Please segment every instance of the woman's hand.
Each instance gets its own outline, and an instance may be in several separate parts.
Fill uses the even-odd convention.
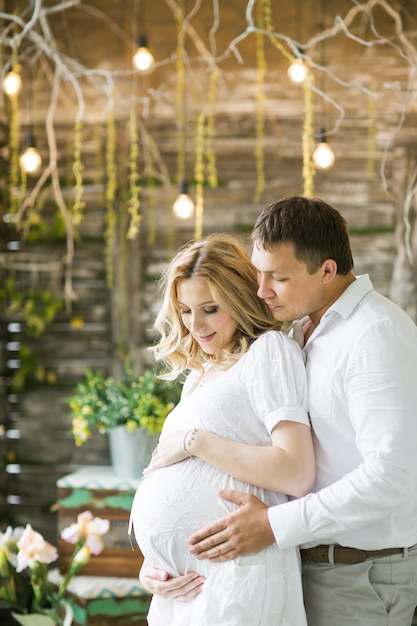
[[[139,574],[139,578],[142,585],[150,594],[157,595],[166,599],[174,599],[181,602],[187,602],[194,599],[201,591],[205,578],[199,575],[195,572],[191,572],[186,575],[170,578],[166,572],[155,567],[145,560]]]
[[[159,468],[168,466],[189,458],[189,455],[185,452],[183,442],[187,431],[174,431],[161,439],[154,451],[150,462],[147,468],[144,469],[143,474],[145,475]]]

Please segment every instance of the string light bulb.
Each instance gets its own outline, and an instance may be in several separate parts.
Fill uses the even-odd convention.
[[[146,36],[142,35],[139,37],[138,46],[132,60],[134,66],[140,71],[146,71],[153,65],[154,61],[154,57],[149,50]]]
[[[302,83],[305,79],[308,72],[307,68],[305,64],[301,58],[294,57],[294,58],[287,71],[289,78],[295,83]]]
[[[180,184],[179,194],[173,205],[173,211],[176,217],[182,219],[186,219],[190,218],[193,214],[194,210],[194,204],[192,200],[188,194],[188,186],[186,181],[182,180]]]
[[[38,151],[35,146],[34,138],[32,133],[28,133],[27,140],[27,146],[23,153],[21,154],[20,159],[20,164],[23,170],[27,173],[32,174],[36,174],[40,169],[42,164],[42,160],[40,155]]]
[[[19,94],[22,87],[22,83],[20,75],[16,70],[10,70],[6,75],[3,80],[2,85],[2,89],[5,94],[9,96],[15,96]]]
[[[324,170],[330,169],[334,164],[335,160],[335,156],[333,151],[330,146],[327,142],[325,137],[326,133],[324,128],[320,128],[317,134],[317,145],[313,153],[313,161],[317,168]]]

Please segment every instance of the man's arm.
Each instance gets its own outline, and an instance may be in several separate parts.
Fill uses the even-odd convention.
[[[190,547],[190,553],[201,559],[209,559],[214,562],[220,562],[230,560],[243,555],[259,552],[275,542],[275,538],[268,520],[268,507],[254,495],[235,491],[226,491],[220,490],[219,495],[225,500],[236,504],[240,507],[230,514],[194,533],[189,539]]]
[[[140,581],[145,590],[152,594],[158,595],[166,599],[174,599],[178,601],[186,602],[195,598],[200,592],[205,579],[194,572],[181,576],[170,578],[166,572],[155,567],[145,560],[140,571],[139,576]]]

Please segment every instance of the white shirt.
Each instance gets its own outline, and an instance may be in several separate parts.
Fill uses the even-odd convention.
[[[279,547],[284,548],[294,545],[338,544],[367,550],[409,546],[417,543],[417,328],[410,319],[398,306],[374,291],[368,276],[362,276],[353,282],[325,314],[304,347],[309,390],[310,415],[314,436],[317,472],[314,494],[269,509],[269,520]],[[300,333],[299,327],[294,329],[294,338]]]

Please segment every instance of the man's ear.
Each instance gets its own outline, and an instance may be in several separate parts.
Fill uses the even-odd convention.
[[[337,273],[337,262],[333,259],[329,258],[324,261],[321,268],[323,273],[323,281],[324,283],[328,283],[332,281],[336,275]]]

